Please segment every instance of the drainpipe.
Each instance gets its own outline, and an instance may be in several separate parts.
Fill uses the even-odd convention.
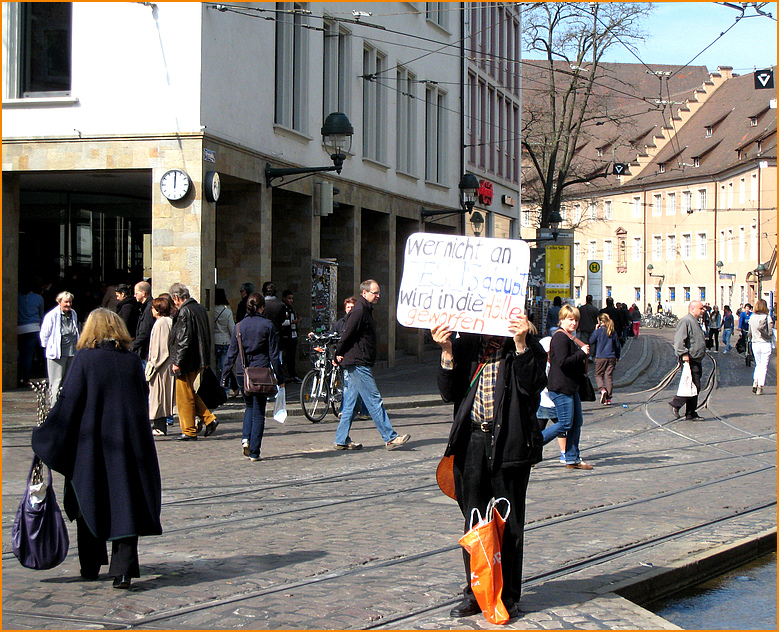
[[[467,3],[462,3],[462,10],[460,13],[461,31],[460,48],[461,61],[460,68],[460,99],[461,105],[460,112],[465,113],[465,84],[466,70],[465,66],[466,62],[465,50],[466,42],[466,19]],[[465,145],[465,117],[461,115],[460,126],[460,168],[457,179],[458,183],[465,172],[465,154],[466,150]],[[465,212],[461,216],[461,220],[460,235],[466,235],[466,221]],[[459,204],[459,189],[458,191],[458,206]]]

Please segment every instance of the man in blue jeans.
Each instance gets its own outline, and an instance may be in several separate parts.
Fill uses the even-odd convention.
[[[336,352],[336,359],[343,368],[345,385],[342,404],[341,418],[336,433],[335,450],[357,450],[363,447],[361,443],[352,442],[349,434],[358,395],[362,398],[388,450],[394,449],[406,443],[410,438],[410,434],[400,435],[393,429],[374,379],[371,368],[375,364],[377,338],[372,311],[380,296],[380,288],[376,281],[369,279],[361,283],[360,288],[361,294],[358,298],[345,325]]]

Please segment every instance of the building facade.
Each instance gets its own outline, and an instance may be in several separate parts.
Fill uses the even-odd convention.
[[[398,264],[406,236],[420,229],[420,207],[444,208],[457,205],[461,160],[461,14],[445,3],[376,4],[365,7],[347,3],[249,3],[235,7],[206,3],[3,3],[3,292],[15,297],[21,274],[59,283],[62,289],[151,277],[154,296],[181,280],[207,309],[212,309],[215,286],[223,287],[235,305],[241,283],[271,281],[296,293],[296,308],[306,328],[318,311],[306,298],[316,293],[319,281],[312,272],[312,261],[337,264],[337,285],[329,289],[331,306],[354,294],[361,279],[375,278],[385,290],[376,316],[381,332],[380,358],[393,364],[396,352],[418,352],[420,337],[396,325],[394,299],[402,270]],[[330,112],[346,113],[355,131],[342,172],[266,181],[265,168],[332,166],[319,131]],[[3,301],[3,388],[15,385],[16,301]],[[191,186],[180,200],[166,198],[160,187],[160,179],[173,168],[184,172]],[[216,202],[212,194],[214,172],[222,187]]]

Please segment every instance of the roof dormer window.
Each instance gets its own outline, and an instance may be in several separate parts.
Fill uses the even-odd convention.
[[[698,157],[693,157],[693,166],[695,167],[699,167],[700,165],[700,158]]]
[[[713,127],[711,126],[707,126],[705,127],[706,137],[711,137],[713,134]]]
[[[750,126],[752,127],[756,127],[757,125],[757,116],[752,116],[754,117],[750,117]]]
[[[665,163],[659,163],[659,172],[661,173],[665,173],[666,167]]]

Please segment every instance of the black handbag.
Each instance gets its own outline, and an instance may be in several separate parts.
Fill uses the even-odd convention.
[[[28,477],[26,491],[19,505],[11,531],[11,550],[24,567],[39,570],[51,569],[62,563],[66,558],[69,547],[69,540],[67,528],[53,490],[51,469],[47,468],[48,476],[44,483],[43,464],[35,455]]]
[[[244,393],[264,395],[275,395],[278,389],[277,386],[278,383],[271,367],[251,367],[247,365],[240,332],[237,324],[236,326],[236,333],[241,360],[244,367]]]
[[[227,395],[225,389],[220,386],[218,379],[210,367],[205,367],[200,376],[200,384],[197,391],[197,394],[208,409],[212,410],[217,408],[227,401]]]
[[[593,402],[596,401],[596,397],[594,388],[590,379],[587,375],[584,375],[582,380],[580,386],[579,392],[581,401]]]

